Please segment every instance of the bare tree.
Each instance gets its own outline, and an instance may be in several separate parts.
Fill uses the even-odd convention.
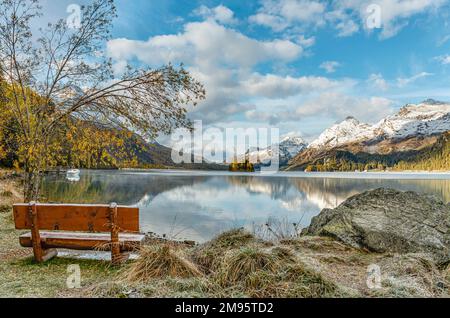
[[[40,189],[40,172],[46,168],[46,144],[58,126],[64,124],[69,116],[114,128],[127,129],[149,138],[153,138],[159,133],[169,133],[175,128],[191,126],[186,114],[189,103],[195,105],[198,101],[205,98],[204,88],[182,66],[178,68],[168,65],[158,69],[127,67],[126,71],[119,78],[114,75],[112,61],[102,53],[110,36],[110,31],[116,12],[113,0],[94,0],[90,5],[81,7],[81,18],[79,27],[72,31],[63,19],[40,30],[38,35],[32,34],[31,23],[43,14],[38,0],[0,0],[0,81],[2,81],[2,102],[8,113],[15,120],[14,128],[19,135],[20,152],[26,176],[24,194],[26,200],[37,199]]]

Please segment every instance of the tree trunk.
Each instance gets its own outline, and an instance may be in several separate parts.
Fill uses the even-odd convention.
[[[38,201],[40,193],[40,189],[42,180],[42,174],[36,169],[32,169],[28,167],[25,168],[24,185],[24,202],[27,202]]]

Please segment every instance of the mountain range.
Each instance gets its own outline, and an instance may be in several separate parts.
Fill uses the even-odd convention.
[[[279,144],[262,149],[254,148],[239,156],[237,161],[244,162],[247,158],[250,162],[270,165],[275,147],[279,147],[280,165],[284,170],[331,171],[378,170],[396,168],[401,169],[450,170],[450,103],[441,102],[430,99],[418,104],[409,104],[400,109],[396,114],[391,115],[372,125],[364,123],[353,117],[349,117],[326,130],[316,139],[309,144],[300,136],[288,136],[281,140]],[[158,166],[192,169],[223,170],[226,166],[219,164],[205,163],[196,165],[184,164],[178,165],[173,163],[171,156],[171,149],[157,143],[147,144],[149,146],[140,149],[132,147],[133,141],[130,145],[130,151],[136,154],[139,163],[143,165]]]
[[[397,113],[387,117],[374,125],[362,123],[355,118],[350,117],[326,130],[315,140],[293,158],[289,163],[287,170],[304,170],[309,168],[313,170],[347,170],[355,167],[359,169],[369,164],[371,169],[393,167],[402,162],[413,162],[424,159],[428,153],[440,153],[436,146],[445,147],[450,129],[450,104],[429,99],[419,104],[409,104],[405,106]],[[446,170],[450,170],[449,165]]]
[[[264,165],[270,165],[273,158],[274,152],[274,148],[278,147],[279,151],[279,160],[281,166],[285,166],[297,155],[302,151],[307,148],[308,144],[299,136],[289,136],[281,140],[280,143],[263,149],[250,149],[245,155],[241,155],[238,159],[239,162],[243,162],[247,159],[253,163],[260,163]]]

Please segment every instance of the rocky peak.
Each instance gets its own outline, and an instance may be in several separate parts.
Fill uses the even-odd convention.
[[[238,158],[239,161],[242,162],[246,159],[251,160],[249,161],[255,163],[259,162],[265,164],[270,164],[271,160],[272,160],[275,147],[279,146],[279,153],[280,163],[283,165],[287,164],[289,160],[293,158],[308,146],[302,137],[294,135],[295,136],[287,136],[281,140],[279,144],[270,146],[264,149],[254,148],[247,151],[245,155]]]
[[[310,144],[309,148],[331,148],[339,146],[350,142],[354,142],[370,138],[374,136],[374,128],[367,124],[362,123],[353,117],[348,117],[343,121],[335,125],[328,129],[316,140]]]
[[[450,130],[450,122],[449,118],[450,108],[450,104],[445,103],[432,100],[427,100],[420,104],[409,104],[405,106],[396,114],[388,117],[384,119],[376,125],[377,131],[390,138],[405,138],[411,136],[417,136],[430,135],[444,132]]]
[[[421,104],[432,105],[445,105],[449,103],[445,102],[439,101],[429,98],[431,99],[427,99],[422,102],[421,103]]]

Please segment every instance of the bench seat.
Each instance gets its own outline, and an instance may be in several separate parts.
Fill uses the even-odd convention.
[[[40,231],[41,244],[44,249],[60,248],[78,250],[92,250],[98,248],[102,250],[111,250],[106,248],[111,241],[111,233],[92,233],[70,232],[48,232]],[[145,238],[146,235],[130,233],[119,233],[120,250],[123,252],[130,252],[141,246]],[[20,236],[20,245],[23,247],[33,247],[32,242],[31,233],[27,233]]]

